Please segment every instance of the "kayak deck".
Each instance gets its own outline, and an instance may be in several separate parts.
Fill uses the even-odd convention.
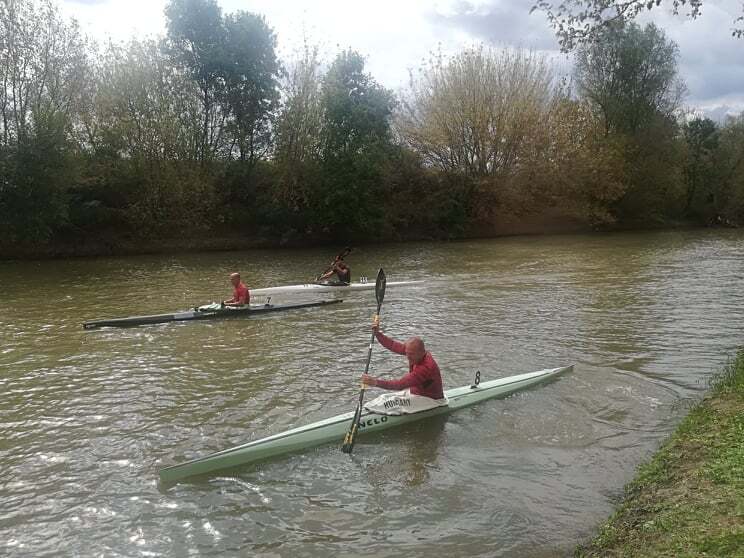
[[[375,282],[362,281],[347,284],[343,283],[312,283],[297,285],[289,285],[285,286],[250,289],[251,296],[265,296],[298,293],[320,293],[371,290],[375,289]],[[399,281],[395,282],[387,282],[386,287],[409,286],[424,283],[422,281]]]
[[[258,461],[263,459],[308,448],[332,441],[341,442],[353,417],[354,412],[348,412],[231,448],[203,457],[161,469],[159,473],[161,481],[169,483],[188,477]],[[499,379],[481,383],[476,386],[465,386],[447,390],[444,395],[449,399],[449,404],[413,414],[395,415],[381,415],[365,410],[362,414],[358,435],[385,429],[447,413],[496,397],[508,395],[516,391],[547,381],[573,369],[573,365],[564,367],[543,370]]]
[[[221,307],[217,304],[206,305],[186,311],[166,314],[135,316],[122,318],[102,319],[87,321],[83,323],[83,329],[92,329],[102,327],[130,327],[142,325],[164,323],[178,321],[203,320],[208,319],[245,317],[272,312],[324,306],[340,303],[340,299],[309,302],[302,302],[287,304],[253,304],[241,307]]]

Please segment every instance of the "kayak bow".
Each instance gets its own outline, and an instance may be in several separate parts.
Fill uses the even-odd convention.
[[[177,321],[184,321],[223,318],[245,317],[272,312],[323,306],[343,302],[338,298],[337,300],[328,300],[287,304],[256,304],[240,307],[221,306],[215,303],[198,307],[191,310],[176,313],[95,320],[83,322],[83,329],[92,329],[100,327],[129,327],[141,325],[163,323]]]
[[[168,483],[176,482],[184,478],[246,464],[279,455],[308,448],[332,441],[338,442],[344,435],[355,412],[347,412],[330,418],[299,427],[228,449],[203,457],[161,469],[159,473],[161,481]],[[514,392],[548,380],[573,369],[573,365],[522,374],[485,382],[474,385],[455,388],[444,392],[450,404],[413,414],[395,415],[381,415],[364,410],[360,418],[358,435],[381,430],[450,412],[493,398],[510,394]]]

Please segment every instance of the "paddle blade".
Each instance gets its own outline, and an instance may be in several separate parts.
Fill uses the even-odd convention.
[[[381,306],[384,298],[386,286],[386,277],[383,269],[380,268],[377,275],[375,289],[375,293],[378,307]]]
[[[357,430],[357,422],[355,421],[346,435],[342,447],[342,452],[348,454],[352,453],[353,448]]]
[[[355,413],[351,423],[349,429],[346,434],[344,440],[342,447],[342,452],[345,453],[350,454],[353,448],[358,428],[360,417],[360,409],[361,401],[355,411]]]

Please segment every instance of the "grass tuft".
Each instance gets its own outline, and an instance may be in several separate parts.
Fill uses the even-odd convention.
[[[744,394],[744,349],[740,349],[734,358],[725,365],[722,371],[712,376],[709,382],[709,386],[712,394],[723,393],[735,393]]]

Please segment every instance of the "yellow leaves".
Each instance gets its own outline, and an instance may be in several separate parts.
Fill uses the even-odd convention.
[[[461,172],[473,177],[502,175],[510,172],[519,159],[519,152],[529,139],[531,131],[537,128],[553,95],[552,72],[544,57],[529,51],[487,49],[480,46],[468,49],[444,62],[440,57],[422,69],[417,79],[412,79],[410,91],[397,120],[398,131],[409,146],[420,152],[429,163],[446,171]]]

